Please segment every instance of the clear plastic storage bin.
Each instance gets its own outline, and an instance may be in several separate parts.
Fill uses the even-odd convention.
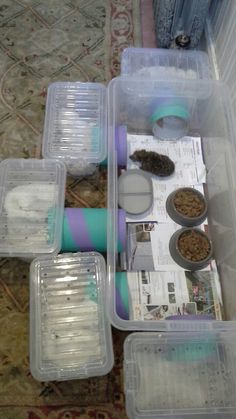
[[[113,355],[111,329],[105,314],[105,292],[106,270],[104,258],[98,253],[86,253],[64,254],[56,257],[35,259],[31,264],[30,277],[30,366],[33,376],[40,381],[67,380],[103,375],[109,372],[113,365]]]
[[[0,167],[0,256],[16,256],[24,258],[32,258],[38,255],[50,253],[51,254],[60,252],[61,247],[61,240],[62,226],[64,211],[64,204],[66,173],[65,167],[63,163],[56,160],[18,159],[8,159],[1,162]]]
[[[231,331],[203,333],[198,332],[186,334],[173,332],[161,334],[144,332],[131,334],[126,338],[124,346],[124,386],[127,414],[130,419],[162,419],[167,418],[184,419],[211,419],[234,419],[236,415],[236,400],[235,396],[236,376],[236,333]]]
[[[234,297],[236,290],[236,210],[235,129],[232,116],[230,95],[224,84],[209,80],[180,80],[176,81],[144,80],[140,84],[140,79],[134,77],[122,76],[110,81],[108,107],[109,111],[108,178],[108,246],[107,255],[108,277],[108,311],[112,324],[119,329],[128,330],[155,330],[162,331],[199,330],[236,327],[236,302]],[[208,317],[200,316],[193,320],[190,315],[187,321],[179,316],[178,320],[165,320],[164,314],[161,319],[154,320],[149,318],[140,320],[135,319],[131,316],[120,316],[117,312],[117,292],[115,284],[116,273],[122,271],[123,278],[130,269],[126,262],[127,251],[120,256],[117,251],[117,239],[118,179],[117,154],[115,146],[115,127],[120,124],[126,125],[128,134],[143,134],[147,135],[152,133],[152,126],[149,118],[151,105],[154,99],[172,97],[184,99],[188,107],[189,115],[189,126],[188,135],[194,137],[201,137],[201,144],[206,171],[205,195],[208,203],[208,231],[211,239],[220,282],[216,284],[216,292],[223,300],[223,320],[212,320]],[[122,280],[121,294],[125,295],[124,308],[131,304],[129,291],[125,290],[125,281]],[[147,268],[142,268],[136,269],[140,271]],[[178,271],[176,275],[178,281]]]
[[[98,164],[102,162],[106,157],[107,153],[107,120],[106,115],[107,111],[106,102],[106,88],[102,85],[98,83],[64,82],[57,82],[50,85],[48,89],[45,120],[43,138],[43,144],[42,153],[45,158],[54,158],[62,160],[66,165],[69,173],[73,175],[87,175],[92,174]]]
[[[204,51],[188,50],[176,50],[156,48],[139,48],[129,47],[122,52],[121,63],[121,75],[133,76],[149,78],[150,77],[166,79],[175,79],[179,78],[190,79],[209,79],[211,75],[208,56]]]

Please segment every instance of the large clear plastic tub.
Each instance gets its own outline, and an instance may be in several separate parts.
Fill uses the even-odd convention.
[[[106,269],[104,258],[98,253],[86,253],[65,254],[54,257],[47,257],[35,259],[31,264],[30,277],[30,366],[33,376],[40,381],[69,380],[104,375],[109,372],[113,365],[113,354],[111,332],[111,328],[107,320],[105,310],[105,291]]]
[[[235,129],[231,111],[230,96],[224,84],[212,81],[195,81],[181,80],[175,81],[143,80],[121,76],[111,81],[109,87],[109,98],[108,107],[109,111],[108,152],[109,165],[108,186],[108,251],[107,255],[108,275],[108,310],[111,322],[116,327],[123,330],[154,330],[163,331],[198,330],[236,327],[236,304],[234,295],[236,291],[236,215],[235,211],[236,183],[235,158]],[[206,168],[206,176],[205,195],[208,201],[209,209],[208,215],[209,233],[213,243],[214,253],[221,284],[224,310],[224,321],[218,320],[204,320],[199,316],[198,321],[191,320],[190,316],[188,321],[174,320],[138,320],[126,319],[118,314],[116,310],[116,293],[115,280],[116,272],[121,271],[123,264],[117,250],[117,237],[118,179],[117,154],[115,146],[115,127],[120,124],[126,125],[128,133],[141,134],[151,134],[152,126],[149,119],[150,113],[150,107],[153,99],[173,97],[173,91],[176,98],[181,98],[188,104],[189,114],[189,135],[201,138],[203,154]],[[127,256],[123,254],[123,259]]]
[[[107,155],[107,120],[106,89],[103,85],[96,83],[66,82],[57,82],[50,85],[48,89],[45,120],[44,128],[42,153],[45,158],[55,158],[61,160],[66,164],[68,172],[72,175],[88,175],[93,173],[97,165],[103,161]]]
[[[211,419],[234,419],[236,415],[236,400],[235,396],[236,378],[236,333],[231,331],[223,331],[210,334],[197,332],[187,334],[174,332],[161,334],[144,332],[131,334],[126,338],[124,346],[124,388],[126,399],[126,409],[129,419],[161,419],[165,418],[186,419]]]
[[[179,78],[190,79],[210,79],[211,74],[208,56],[205,52],[194,50],[176,50],[156,48],[139,48],[129,47],[122,52],[121,63],[121,75],[122,75],[150,78],[149,77],[168,79],[175,79]]]
[[[66,174],[66,169],[63,163],[57,160],[17,159],[8,159],[1,162],[0,167],[0,255],[27,258],[31,259],[36,256],[44,254],[51,254],[58,253],[61,248],[61,240],[64,210],[64,205]]]

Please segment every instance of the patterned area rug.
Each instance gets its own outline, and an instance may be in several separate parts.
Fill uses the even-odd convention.
[[[48,84],[57,80],[72,80],[106,82],[120,72],[120,53],[127,45],[140,45],[139,0],[2,0],[0,7],[0,159],[11,157],[40,157],[46,93]],[[85,419],[121,419],[126,418],[124,407],[122,365],[122,352],[125,333],[113,330],[113,337],[115,353],[115,365],[111,373],[104,377],[57,383],[38,383],[30,376],[28,353],[29,342],[28,335],[29,286],[28,273],[29,265],[22,261],[4,258],[0,260],[0,406],[0,419],[37,419],[41,418],[64,419],[80,418]],[[69,178],[67,183],[66,206],[104,207],[106,203],[106,171],[103,169],[90,178],[76,179]]]

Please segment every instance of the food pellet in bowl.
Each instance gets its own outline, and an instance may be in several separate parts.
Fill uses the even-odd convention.
[[[201,199],[200,195],[193,190],[187,189],[182,189],[177,192],[174,198],[174,204],[176,211],[177,211],[185,216],[190,217],[197,217],[199,216],[204,212],[205,208],[205,202]]]
[[[191,261],[196,262],[201,261],[207,258],[209,254],[211,248],[209,239],[204,235],[197,231],[193,229],[181,234],[178,240],[178,247],[179,251],[183,257]]]
[[[192,187],[182,187],[170,193],[166,201],[166,209],[167,213],[172,220],[181,225],[187,227],[193,227],[199,225],[203,223],[207,216],[207,202],[203,194],[199,190]]]

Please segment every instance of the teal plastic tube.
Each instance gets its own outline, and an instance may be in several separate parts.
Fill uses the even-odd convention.
[[[187,101],[181,98],[175,97],[171,98],[167,97],[161,97],[154,100],[151,105],[151,112],[150,121],[152,125],[154,136],[161,139],[177,139],[187,135],[190,116]]]
[[[62,246],[61,251],[64,252],[89,251],[93,250],[101,252],[107,252],[107,209],[103,208],[95,209],[97,208],[65,208],[64,214],[63,225]],[[118,244],[117,242],[118,252],[125,250],[126,238],[126,226],[125,211],[121,210],[118,210]]]
[[[116,301],[116,311],[118,316],[125,320],[129,320],[129,293],[127,279],[127,273],[125,272],[116,272],[115,281]]]

